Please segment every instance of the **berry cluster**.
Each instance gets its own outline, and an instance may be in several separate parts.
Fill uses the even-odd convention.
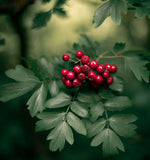
[[[80,62],[81,65],[75,65],[73,69],[73,71],[69,71],[66,69],[62,69],[61,73],[63,77],[62,76],[62,80],[66,87],[70,87],[68,88],[75,87],[80,87],[84,81],[85,80],[87,79],[90,83],[93,88],[99,88],[100,86],[100,84],[104,83],[108,85],[110,85],[113,81],[113,77],[109,74],[111,73],[115,73],[117,70],[117,66],[115,65],[105,64],[107,65],[101,64],[97,64],[99,63],[95,60],[90,61],[90,60],[89,56],[85,55],[84,54],[82,51],[77,51],[76,54],[77,59],[78,57],[78,61],[76,62]],[[67,54],[63,54],[63,60],[66,61],[70,60],[70,56]]]

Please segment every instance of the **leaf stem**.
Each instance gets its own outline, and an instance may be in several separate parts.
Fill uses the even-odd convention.
[[[97,61],[98,61],[105,55],[109,53],[109,51],[106,51],[102,53],[96,60]]]
[[[71,59],[68,60],[73,62],[75,63],[77,62]]]
[[[104,108],[106,118],[107,122],[107,128],[109,128],[109,121],[108,114],[106,108]]]
[[[105,59],[110,58],[124,58],[124,56],[104,56],[106,57],[102,57],[100,58],[104,59],[107,58]]]

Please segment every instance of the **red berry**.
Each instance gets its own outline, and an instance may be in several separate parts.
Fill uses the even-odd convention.
[[[110,74],[109,75],[109,71],[105,70],[107,71],[104,71],[103,76],[102,74],[103,78],[108,78]]]
[[[76,52],[76,57],[80,58],[85,54],[83,52],[79,50],[79,51]]]
[[[63,57],[62,57],[64,61],[68,61],[70,58],[71,57],[67,54],[63,54]]]
[[[101,75],[97,75],[95,79],[95,82],[98,83],[102,83],[103,79]]]
[[[65,86],[69,88],[73,87],[72,86],[72,82],[70,80],[66,80],[65,82]]]
[[[96,89],[97,89],[101,86],[99,84],[92,82],[91,81],[91,86]]]
[[[101,64],[99,66],[98,64],[97,71],[99,73],[103,73],[105,69],[105,65]]]
[[[85,80],[86,79],[86,75],[83,73],[79,73],[77,77],[78,80],[81,81]]]
[[[112,74],[113,73],[117,71],[117,66],[116,65],[112,65],[111,70]]]
[[[73,86],[76,87],[80,87],[82,84],[78,79],[74,79],[73,82]]]
[[[122,55],[121,51],[119,54],[118,52],[118,55]]]
[[[65,77],[62,77],[62,81],[64,84],[66,80]]]
[[[109,85],[112,84],[113,80],[113,77],[111,75],[110,77],[106,79],[106,83]]]
[[[90,63],[90,67],[93,69],[96,69],[98,66],[98,62],[94,60],[93,59]]]
[[[71,71],[68,71],[67,75],[67,79],[72,80],[74,79],[75,75],[75,73]]]
[[[81,71],[81,67],[78,65],[76,65],[76,67],[75,65],[73,69],[75,73],[80,73]]]
[[[93,81],[96,77],[96,73],[92,71],[91,70],[88,74],[88,77],[90,81]]]
[[[66,69],[62,69],[61,74],[64,76],[66,76],[68,72],[68,70]]]
[[[85,55],[84,54],[81,58],[81,63],[84,64],[88,64],[90,60],[89,56]]]
[[[111,71],[112,67],[110,64],[106,64],[105,67],[108,71]]]
[[[82,67],[82,71],[85,73],[89,71],[90,71],[91,68],[86,64],[85,63]]]

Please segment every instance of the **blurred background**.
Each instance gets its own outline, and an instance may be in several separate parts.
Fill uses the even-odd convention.
[[[53,2],[43,4],[38,0],[27,0],[20,8],[16,8],[12,4],[18,2],[14,0],[10,2],[0,0],[0,85],[11,81],[4,76],[4,71],[18,64],[23,64],[21,57],[28,57],[37,58],[43,55],[51,59],[53,55],[62,55],[67,50],[71,50],[73,42],[79,42],[79,38],[80,34],[85,34],[93,41],[99,41],[103,50],[111,50],[115,42],[126,42],[126,49],[141,50],[148,51],[144,58],[150,60],[150,55],[147,53],[150,52],[150,20],[146,17],[142,19],[138,19],[134,17],[134,11],[129,11],[127,15],[122,15],[122,22],[120,26],[115,25],[109,17],[99,28],[95,29],[92,23],[95,10],[100,6],[100,1],[94,0],[70,0],[63,6],[67,12],[67,17],[60,17],[56,15],[52,16],[46,27],[36,29],[32,29],[33,18],[37,12],[48,10],[53,6]],[[90,140],[82,136],[76,135],[75,136],[76,143],[72,146],[66,145],[65,149],[61,152],[57,152],[53,153],[48,150],[48,142],[45,141],[47,132],[39,133],[34,133],[35,119],[31,119],[25,103],[29,95],[27,95],[6,103],[0,103],[0,160],[80,160],[98,160],[102,159],[101,151],[101,147],[93,148],[90,147]],[[113,159],[120,160],[130,160],[134,159],[139,160],[150,160],[150,86],[147,84],[138,82],[132,77],[129,79],[128,75],[125,75],[125,85],[126,83],[124,94],[128,95],[134,101],[134,106],[131,110],[131,112],[135,113],[139,118],[137,122],[138,126],[138,135],[136,139],[124,140],[126,145],[126,153],[121,153]]]

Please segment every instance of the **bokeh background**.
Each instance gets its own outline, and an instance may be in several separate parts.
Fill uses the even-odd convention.
[[[67,12],[67,17],[58,17],[57,15],[53,15],[47,26],[39,29],[32,29],[33,18],[37,12],[50,9],[53,5],[53,0],[51,3],[41,4],[41,1],[37,0],[31,5],[27,5],[25,9],[14,18],[11,17],[10,14],[5,14],[0,12],[0,85],[11,81],[5,77],[4,72],[7,69],[15,67],[15,65],[23,63],[21,57],[27,57],[38,58],[43,55],[51,59],[53,55],[62,55],[67,50],[71,50],[73,42],[80,42],[80,34],[85,34],[93,41],[99,41],[103,50],[111,50],[115,42],[126,42],[126,49],[141,50],[147,51],[144,57],[150,60],[150,39],[150,21],[147,17],[140,19],[134,18],[134,11],[129,11],[127,15],[122,15],[122,22],[120,26],[115,25],[109,17],[99,28],[95,29],[92,23],[94,12],[100,4],[100,1],[94,0],[69,0],[64,7]],[[0,103],[0,160],[78,160],[98,160],[102,159],[101,151],[101,147],[93,148],[90,147],[90,142],[87,138],[75,134],[76,143],[72,146],[66,145],[65,149],[61,152],[57,152],[53,153],[48,150],[48,142],[45,141],[47,132],[39,133],[34,133],[35,121],[30,116],[25,103],[29,95],[27,95],[5,103]],[[138,124],[138,135],[135,139],[125,140],[126,148],[126,152],[121,154],[113,159],[120,160],[150,160],[150,88],[149,84],[139,83],[132,77],[129,79],[128,75],[125,75],[126,86],[124,93],[128,95],[134,101],[134,107],[130,110],[138,116],[137,126]],[[22,28],[18,29],[15,18],[19,18]]]

